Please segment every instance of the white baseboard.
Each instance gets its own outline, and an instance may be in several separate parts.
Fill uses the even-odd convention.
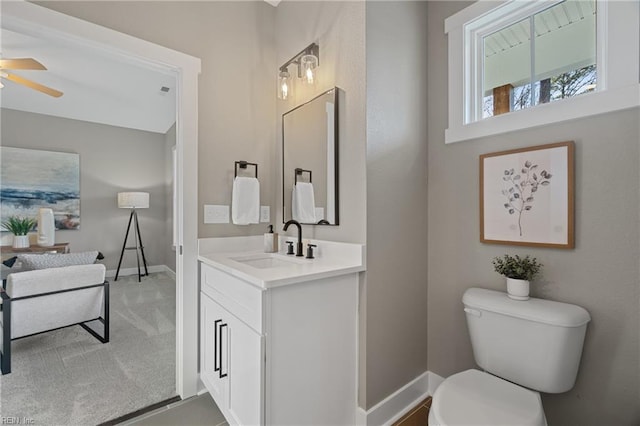
[[[393,424],[418,404],[429,396],[432,396],[436,388],[444,379],[440,376],[427,370],[422,374],[393,393],[370,409],[366,411],[359,407],[357,408],[356,417],[356,424],[359,426],[384,426]]]
[[[367,412],[363,409],[359,407],[357,407],[356,412],[356,417],[355,426],[366,426],[367,424]]]
[[[162,265],[165,267],[165,271],[164,272],[171,276],[174,280],[176,279],[176,275],[175,271],[174,271],[167,266],[166,265]]]
[[[152,266],[148,266],[147,269],[149,273],[165,272],[174,277],[175,279],[175,272],[171,270],[168,266],[164,265],[154,265]],[[138,267],[132,268],[121,268],[119,273],[119,277],[122,276],[138,275]],[[115,277],[117,270],[106,270],[106,277],[109,278]],[[144,272],[144,268],[142,266],[141,271]]]

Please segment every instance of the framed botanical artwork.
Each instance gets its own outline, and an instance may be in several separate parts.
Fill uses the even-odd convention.
[[[574,248],[574,141],[569,141],[485,154],[480,156],[480,240],[484,243],[563,248]]]

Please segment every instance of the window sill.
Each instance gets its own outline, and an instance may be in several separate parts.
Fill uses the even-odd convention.
[[[628,86],[584,95],[558,102],[541,105],[528,109],[492,117],[464,125],[451,125],[445,132],[445,143],[453,143],[527,129],[581,118],[640,106],[640,83]]]

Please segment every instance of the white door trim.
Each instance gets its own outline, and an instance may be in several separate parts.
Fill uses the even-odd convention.
[[[176,255],[176,391],[183,399],[195,395],[198,389],[198,328],[197,209],[197,198],[198,176],[197,172],[198,118],[198,76],[202,70],[200,59],[91,23],[24,1],[2,1],[2,27],[27,34],[59,39],[101,50],[107,54],[132,63],[175,75],[177,84],[176,127],[178,198],[179,207],[175,218],[178,228],[178,238]]]

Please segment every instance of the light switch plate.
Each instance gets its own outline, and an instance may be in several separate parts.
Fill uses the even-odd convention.
[[[261,206],[260,213],[260,222],[264,223],[269,222],[270,222],[270,206]]]
[[[228,205],[204,205],[204,224],[214,224],[229,223],[229,218],[230,218]]]

